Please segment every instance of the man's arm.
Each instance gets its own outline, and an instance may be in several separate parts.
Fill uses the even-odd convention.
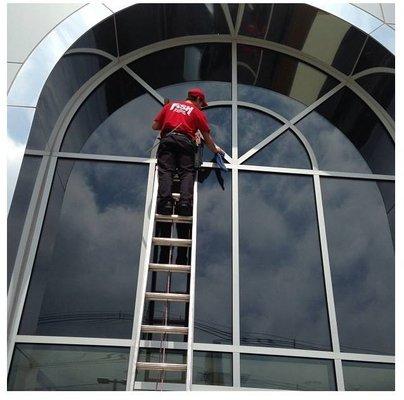
[[[224,152],[220,147],[215,144],[211,135],[210,132],[201,132],[205,141],[206,144],[211,151],[216,154],[217,152],[224,154]]]
[[[154,121],[152,125],[152,129],[155,130],[161,130],[161,123],[157,121]]]

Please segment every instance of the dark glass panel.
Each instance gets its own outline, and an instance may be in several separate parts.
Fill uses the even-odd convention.
[[[322,179],[323,199],[329,251],[341,351],[357,353],[394,354],[394,252],[388,217],[383,199],[376,182],[355,180],[333,179]]]
[[[43,88],[37,104],[36,111],[27,145],[27,148],[34,149],[44,149],[47,143],[53,128],[63,109],[70,99],[83,84],[95,74],[108,64],[110,61],[97,55],[83,54],[70,54],[62,57],[58,62],[52,71]]]
[[[141,4],[132,6],[121,11],[116,14],[119,49],[121,55],[152,43],[181,36],[209,34],[228,34],[229,32],[227,23],[220,5],[218,4]],[[169,58],[162,65],[174,61]]]
[[[235,3],[235,4],[228,3],[229,10],[231,15],[234,26],[236,25],[237,16],[238,12],[239,4]]]
[[[287,119],[291,119],[305,109],[305,105],[282,94],[264,88],[248,85],[238,84],[238,101],[245,101],[265,107],[276,112]]]
[[[232,353],[207,352],[203,351],[195,351],[193,354],[193,384],[228,386],[233,386],[232,367]]]
[[[332,360],[302,358],[267,356],[262,355],[242,354],[240,362],[241,382],[242,387],[262,388],[288,390],[306,390],[310,391],[317,390],[336,390],[335,378],[333,364]]]
[[[391,235],[392,236],[393,246],[395,242],[395,186],[394,182],[386,181],[377,181],[378,188],[382,196],[384,205],[385,207],[386,213],[389,223]]]
[[[395,117],[395,75],[391,74],[377,73],[378,74],[373,74],[362,77],[356,80],[367,92],[375,98],[378,103],[384,107],[394,121]]]
[[[240,302],[241,344],[247,345],[327,350],[331,349],[319,240],[312,177],[260,173],[240,172],[239,181],[240,255]]]
[[[8,390],[15,391],[121,391],[126,389],[126,379],[128,367],[129,349],[117,347],[62,345],[51,345],[25,344],[17,343],[15,348],[8,378]]]
[[[118,56],[117,47],[117,42],[115,33],[115,29],[114,16],[111,16],[99,23],[89,30],[76,41],[70,48],[92,48],[102,50],[114,56]]]
[[[238,153],[240,157],[283,125],[283,123],[264,113],[250,109],[238,107],[237,121],[238,125]]]
[[[139,348],[138,362],[163,362],[181,364],[187,364],[187,356],[186,351],[178,350],[166,349],[164,360],[159,348]],[[148,370],[141,370],[137,369],[135,381],[148,382],[161,382],[162,377],[164,377],[164,383],[185,383],[186,379],[186,371],[165,371],[167,372]]]
[[[73,118],[66,132],[61,151],[130,156],[150,157],[150,150],[158,134],[151,129],[153,119],[162,106],[155,100],[123,70],[119,70],[106,79],[83,103]]]
[[[394,144],[390,136],[373,111],[358,97],[348,89],[344,88],[316,108],[316,112],[309,115],[306,128],[301,121],[297,126],[306,134],[309,130],[317,134],[318,125],[322,126],[321,137],[331,137],[331,143],[324,144],[322,139],[312,140],[314,146],[318,146],[319,154],[329,153],[331,148],[340,154],[323,157],[330,159],[326,163],[334,164],[337,168],[330,168],[345,171],[365,172],[365,164],[360,159],[359,154],[351,150],[346,156],[345,152],[350,143],[335,131],[339,129],[356,148],[367,164],[371,172],[381,174],[394,174],[394,165],[395,159]],[[316,113],[327,119],[334,127],[323,122],[318,117]],[[359,170],[359,164],[362,165]]]
[[[166,90],[159,90],[160,94],[165,97],[176,100],[185,99],[189,88],[196,86],[201,87],[205,92],[207,101],[229,99],[231,98],[231,46],[228,44],[197,44],[186,46],[180,46],[160,51],[141,58],[129,64],[130,68],[155,89],[158,89],[170,85]],[[162,73],[162,66],[164,66],[164,73]],[[180,85],[174,85],[172,84],[183,83]]]
[[[368,363],[360,362],[342,361],[343,369],[345,390],[352,391],[395,391],[395,368],[394,364]]]
[[[268,30],[271,17],[271,13],[273,4],[260,4],[256,3],[254,4],[245,4],[244,10],[240,27],[239,34],[249,36],[260,38],[265,38]]]
[[[334,87],[339,82],[314,68],[292,57],[273,51],[247,45],[238,45],[238,83],[261,87],[272,90],[297,100],[306,105],[310,105],[320,97]]]
[[[369,36],[367,39],[366,43],[357,63],[355,68],[354,73],[357,73],[370,68],[377,67],[382,67],[395,68],[395,59],[394,55],[377,41]]]
[[[195,310],[195,342],[232,344],[232,238],[231,173],[222,173],[225,190],[223,191],[217,179],[214,169],[205,169],[205,173],[209,173],[208,177],[204,177],[204,181],[198,185],[198,211],[196,269]]]
[[[19,334],[41,335],[131,338],[133,315],[143,223],[143,219],[148,167],[143,165],[103,162],[60,160],[57,166],[47,210],[20,327]]]
[[[7,288],[9,285],[14,267],[15,260],[28,208],[38,171],[42,158],[40,157],[28,156],[24,156],[21,166],[16,186],[14,191],[13,198],[7,218]]]
[[[292,131],[287,130],[246,161],[245,164],[252,165],[298,168],[311,169],[311,164],[309,158],[305,149],[301,142],[297,138]]]
[[[231,107],[214,107],[207,109],[204,111],[208,119],[214,141],[218,145],[231,157],[232,153],[232,127],[231,122],[232,114]],[[203,161],[210,161],[213,159],[214,155],[208,148],[207,146],[204,146],[203,157]]]
[[[326,12],[305,4],[275,4],[273,9],[272,16],[269,26],[266,30],[267,34],[265,39],[279,43],[300,50],[332,66],[346,74],[350,73],[358,57],[366,38],[365,34],[347,22],[337,17]]]

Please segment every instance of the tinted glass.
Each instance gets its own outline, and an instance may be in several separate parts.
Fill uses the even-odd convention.
[[[257,346],[284,347],[325,350],[331,349],[326,305],[312,177],[243,172],[239,176],[240,267],[240,302],[241,344]]]
[[[238,84],[238,101],[245,101],[265,107],[276,112],[287,119],[291,119],[305,109],[305,105],[299,102],[277,92],[256,86]]]
[[[42,158],[40,157],[28,156],[24,156],[14,193],[7,219],[7,286],[9,285],[14,266],[16,256],[30,200],[38,171]]]
[[[231,4],[229,3],[228,5],[231,17],[234,25],[236,24],[237,15],[238,11],[238,8],[239,4]]]
[[[195,306],[195,342],[231,344],[232,340],[232,236],[231,231],[232,227],[231,200],[231,173],[221,173],[225,190],[223,191],[213,169],[206,169],[199,174],[200,180],[205,179],[198,186],[198,213],[197,236]]]
[[[114,16],[111,16],[98,24],[89,30],[76,41],[70,48],[92,48],[102,50],[114,56],[118,56],[117,46],[117,42],[115,32]]]
[[[151,128],[153,119],[162,106],[155,100],[123,70],[119,70],[108,78],[86,99],[73,118],[66,132],[61,151],[146,157],[150,157],[150,149],[158,135]]]
[[[214,108],[209,108],[204,111],[208,119],[211,130],[212,136],[216,144],[219,145],[231,158],[232,152],[232,142],[231,119],[232,114],[231,107],[212,107]],[[207,146],[204,146],[203,157],[203,161],[212,161],[214,154],[209,150]]]
[[[273,51],[246,45],[238,45],[238,82],[241,83],[261,87],[272,90],[297,100],[306,105],[310,105],[316,100],[335,86],[337,81],[307,64],[303,63],[292,57]]]
[[[387,174],[394,174],[395,169],[394,164],[395,157],[394,152],[394,144],[390,136],[375,114],[371,110],[367,105],[348,89],[344,88],[316,108],[316,112],[328,120],[332,125],[343,133],[356,148],[368,165],[369,169],[374,173]],[[333,135],[340,138],[332,140],[332,147],[336,141],[335,148],[347,147],[347,142],[334,132]],[[318,123],[316,119],[310,128],[313,132]],[[359,158],[349,154],[349,159]],[[324,131],[331,130],[330,126],[328,126]]]
[[[395,368],[394,364],[367,363],[361,362],[354,362],[342,361],[343,369],[345,390],[354,391],[395,391]]]
[[[97,55],[83,54],[73,54],[63,56],[58,62],[52,71],[43,88],[37,104],[36,110],[27,146],[27,148],[34,149],[44,149],[54,126],[63,109],[75,92],[89,79],[109,63],[109,60]]]
[[[163,362],[181,364],[186,364],[187,360],[186,351],[178,350],[166,349],[164,358],[159,348],[139,348],[138,362]],[[163,379],[165,383],[185,383],[186,377],[186,371],[162,371],[144,370],[136,369],[136,381],[149,382],[159,382]]]
[[[291,130],[287,130],[246,161],[245,164],[254,165],[279,167],[302,168],[311,168],[310,160],[304,147],[300,141]]]
[[[283,123],[264,113],[250,109],[238,107],[237,119],[238,121],[238,154],[241,156],[253,147],[266,138],[283,125]]]
[[[395,186],[394,182],[384,181],[377,181],[378,188],[382,196],[390,228],[391,236],[392,236],[393,244],[394,246],[395,238]]]
[[[207,352],[195,351],[193,354],[193,384],[229,386],[233,386],[232,371],[232,354],[230,353]]]
[[[131,335],[143,222],[143,218],[148,166],[117,163],[59,160],[52,188],[20,327],[20,334],[41,335],[103,337],[130,338]]]
[[[336,309],[341,351],[357,353],[394,354],[394,252],[388,217],[382,195],[376,182],[338,179],[323,179],[322,186],[325,218]]]
[[[8,390],[26,391],[108,391],[125,390],[128,365],[129,349],[117,347],[60,345],[48,345],[26,344],[17,343],[15,348],[8,378]]]
[[[160,51],[141,58],[129,64],[130,68],[155,89],[178,83],[188,82],[188,85],[175,86],[159,91],[163,96],[176,100],[185,98],[189,88],[197,86],[201,88],[205,91],[207,102],[214,100],[226,99],[230,99],[230,83],[224,82],[231,82],[231,46],[228,44],[197,44],[186,46],[180,46]],[[164,67],[164,73],[162,73],[162,64]]]
[[[283,357],[266,356],[260,355],[242,354],[240,363],[241,381],[241,387],[262,388],[288,390],[336,390],[333,361],[331,360]]]
[[[370,37],[368,37],[366,43],[357,63],[355,68],[354,73],[357,73],[370,68],[377,67],[382,67],[395,68],[395,56],[391,53],[383,46],[377,41]]]
[[[220,5],[207,3],[205,4],[139,4],[118,12],[116,17],[119,47],[121,55],[152,43],[180,36],[211,34],[228,34],[229,32],[227,23]]]
[[[362,77],[356,80],[369,94],[373,96],[376,100],[389,114],[395,120],[395,74],[373,74]]]

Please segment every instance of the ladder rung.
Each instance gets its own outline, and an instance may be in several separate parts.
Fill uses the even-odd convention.
[[[145,297],[148,300],[152,300],[171,301],[175,301],[188,302],[190,298],[189,294],[174,293],[154,292],[146,292]]]
[[[188,327],[178,326],[156,325],[143,325],[141,326],[141,330],[142,332],[151,333],[159,333],[178,334],[188,334]]]
[[[167,238],[159,237],[153,237],[153,244],[157,245],[166,246],[188,247],[192,246],[192,240],[190,239]]]
[[[164,222],[168,221],[180,223],[192,223],[192,216],[182,216],[174,214],[172,215],[168,215],[156,214],[156,221]]]
[[[137,362],[137,369],[142,370],[155,370],[176,371],[186,371],[187,369],[187,364],[164,363],[148,362]]]
[[[154,263],[150,263],[149,265],[149,269],[153,271],[172,272],[185,272],[189,273],[191,270],[191,265],[168,264]]]
[[[180,193],[172,193],[172,196],[176,202],[177,201],[180,199]]]

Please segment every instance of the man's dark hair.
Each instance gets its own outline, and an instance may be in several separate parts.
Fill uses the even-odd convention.
[[[196,101],[197,99],[197,97],[196,96],[188,95],[187,99],[185,100]]]

